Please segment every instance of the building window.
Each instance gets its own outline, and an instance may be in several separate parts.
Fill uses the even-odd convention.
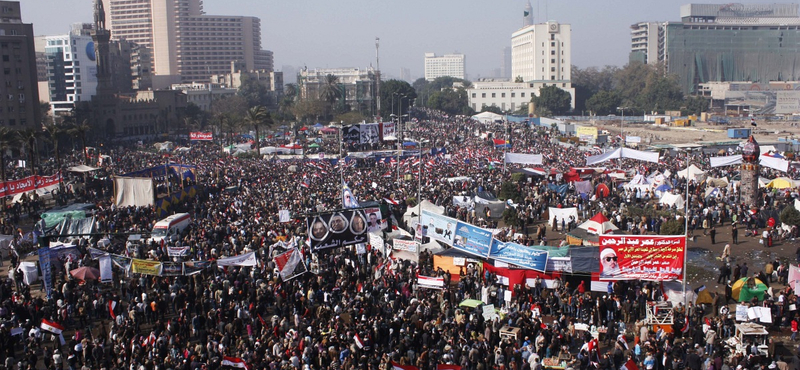
[[[486,93],[482,93],[482,98],[486,98]]]
[[[492,93],[491,96],[493,98],[497,97],[496,96],[496,93]]]
[[[551,72],[555,72],[555,67],[551,67]]]
[[[472,98],[476,98],[476,93],[472,93]]]
[[[556,63],[556,59],[551,59],[551,63],[553,64]]]
[[[513,91],[510,96],[512,97],[510,98],[514,98],[515,97],[515,93]]]
[[[551,55],[555,55],[555,50],[551,50]]]
[[[550,36],[551,40],[555,40],[555,34],[551,34]]]
[[[525,98],[525,94],[523,91],[521,94],[522,99],[523,98]]]
[[[501,93],[501,98],[505,98],[506,96],[506,94],[505,93]]]
[[[551,75],[551,80],[555,80],[556,79],[555,76]]]
[[[16,120],[14,119],[9,119],[9,126],[15,126],[16,124]]]
[[[551,47],[555,47],[556,45],[556,43],[555,42],[551,42]]]

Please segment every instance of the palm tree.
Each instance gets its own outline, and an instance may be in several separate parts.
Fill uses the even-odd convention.
[[[183,125],[184,125],[183,129],[186,130],[194,127],[195,125],[195,121],[192,117],[188,117],[188,116],[183,118]]]
[[[59,149],[59,145],[60,137],[66,130],[61,126],[56,124],[48,124],[43,126],[44,131],[46,135],[45,139],[53,144],[53,149],[56,162],[57,171],[61,171],[61,165]]]
[[[5,156],[9,148],[13,147],[17,141],[13,131],[6,127],[0,127],[0,176],[3,182],[7,181]]]
[[[20,143],[27,147],[29,165],[32,175],[36,175],[36,163],[37,153],[36,155],[37,140],[40,132],[32,128],[27,128],[16,131],[16,133],[19,139]]]
[[[88,119],[84,119],[82,123],[73,125],[74,126],[68,130],[71,135],[78,136],[81,141],[82,149],[84,157],[84,165],[88,165],[88,154],[86,150],[87,146],[86,145],[86,133],[92,128],[90,128]]]
[[[255,146],[257,153],[259,150],[259,127],[264,124],[266,119],[269,115],[269,113],[264,106],[256,106],[251,108],[247,111],[245,115],[244,122],[248,125],[254,127],[255,135]]]
[[[329,107],[333,112],[333,106],[336,101],[342,98],[342,90],[340,89],[338,77],[332,74],[327,74],[325,78],[321,87],[320,95],[320,99],[328,103]]]

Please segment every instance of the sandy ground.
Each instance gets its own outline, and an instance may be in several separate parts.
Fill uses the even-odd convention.
[[[739,120],[726,125],[717,125],[698,121],[693,127],[673,127],[644,123],[627,123],[621,128],[625,135],[641,137],[644,144],[648,143],[652,144],[663,143],[675,144],[705,142],[738,140],[727,138],[727,128],[751,128],[749,120]],[[800,127],[792,126],[790,122],[784,121],[767,121],[757,120],[758,126],[752,131],[758,142],[771,142],[778,141],[778,138],[786,138],[800,135]],[[610,122],[600,122],[596,124],[599,130],[607,130],[614,135],[620,133],[619,120]]]

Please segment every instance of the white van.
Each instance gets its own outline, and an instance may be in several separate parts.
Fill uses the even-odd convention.
[[[150,240],[159,243],[166,238],[166,241],[175,241],[179,239],[182,233],[189,225],[191,218],[188,213],[178,213],[167,217],[157,222],[152,229]]]

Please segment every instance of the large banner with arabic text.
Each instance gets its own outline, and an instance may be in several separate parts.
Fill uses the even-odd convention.
[[[601,235],[599,239],[600,247],[600,280],[640,280],[655,281],[676,280],[683,279],[684,257],[686,245],[685,236],[667,236],[645,235],[634,236],[624,235]]]
[[[22,179],[3,182],[0,182],[0,197],[10,196],[51,186],[58,184],[61,178],[59,174],[49,176],[30,176]]]
[[[306,218],[307,227],[312,251],[317,251],[368,242],[367,219],[363,209],[353,209],[334,212],[323,213]]]
[[[488,256],[490,251],[492,240],[492,235],[491,231],[459,221],[456,227],[453,242],[453,246],[454,248],[473,255],[484,258]]]
[[[488,257],[494,259],[504,262],[514,264],[526,268],[536,270],[541,272],[545,272],[547,267],[548,255],[547,251],[535,249],[535,247],[526,246],[511,242],[505,243],[492,238],[492,245],[490,253]]]

